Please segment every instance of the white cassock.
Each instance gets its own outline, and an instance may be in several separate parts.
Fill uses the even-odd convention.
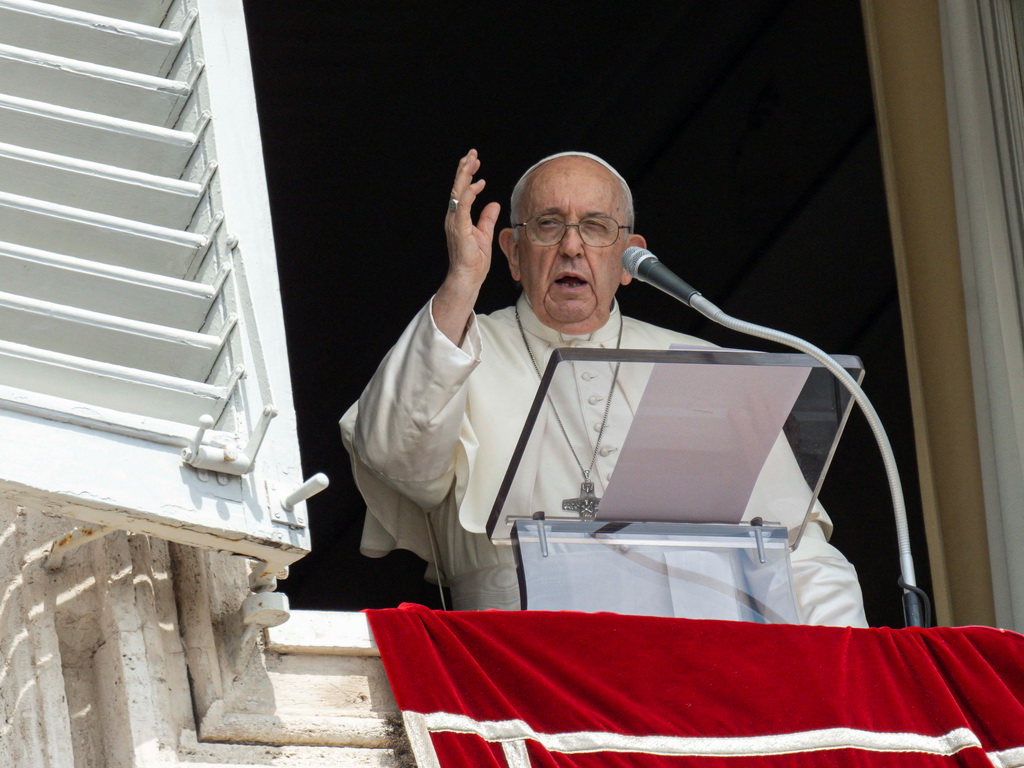
[[[354,478],[368,506],[360,551],[377,558],[395,549],[409,549],[431,564],[440,558],[456,609],[518,608],[518,586],[511,547],[493,545],[485,534],[486,523],[539,384],[511,307],[471,319],[462,347],[457,347],[435,327],[429,303],[416,316],[379,367],[360,398],[341,420],[342,439],[351,456]],[[817,504],[797,549],[791,555],[797,608],[805,624],[867,627],[860,588],[852,565],[826,541],[833,528],[826,512]],[[553,348],[568,346],[614,349],[622,322],[622,348],[666,349],[672,344],[712,347],[705,341],[621,316],[616,304],[607,324],[586,337],[569,336],[547,327],[537,319],[524,296],[516,303],[526,335],[541,372]],[[546,425],[543,462],[546,470],[526,505],[533,509],[560,509],[562,499],[577,495],[582,474],[558,426]],[[573,439],[590,439],[590,450],[576,450],[586,467],[604,415],[613,371],[607,364],[586,369],[576,415],[562,417]],[[591,479],[600,497],[612,470],[642,390],[619,381],[616,387]],[[437,557],[431,542],[430,527],[435,532]],[[797,526],[803,517],[802,509],[797,520],[782,521]],[[589,424],[594,434],[582,438]]]

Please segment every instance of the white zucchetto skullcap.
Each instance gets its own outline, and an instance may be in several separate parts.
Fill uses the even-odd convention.
[[[634,222],[634,214],[632,194],[628,184],[623,176],[605,160],[591,153],[579,151],[565,151],[545,157],[528,168],[518,180],[512,192],[510,212],[513,225],[518,224],[519,212],[519,205],[526,180],[531,174],[541,166],[553,160],[564,157],[582,157],[596,162],[612,173],[619,181],[622,187],[625,198],[626,208],[629,219],[627,223],[632,227]]]

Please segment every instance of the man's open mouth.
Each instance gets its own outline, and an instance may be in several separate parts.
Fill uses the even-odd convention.
[[[586,281],[581,278],[574,276],[565,276],[554,281],[558,284],[567,287],[577,287],[586,284]]]

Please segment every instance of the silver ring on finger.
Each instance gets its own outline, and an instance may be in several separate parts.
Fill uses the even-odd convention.
[[[456,212],[459,204],[458,200],[454,198],[450,198],[448,204],[448,212]]]

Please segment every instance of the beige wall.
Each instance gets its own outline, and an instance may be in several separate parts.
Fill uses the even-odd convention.
[[[248,594],[246,560],[117,531],[68,553],[59,569],[46,569],[51,543],[67,534],[76,523],[69,518],[24,508],[9,499],[0,499],[0,765],[24,768],[210,768],[215,766],[300,768],[385,767],[394,765],[385,718],[397,711],[362,614],[300,619],[276,634],[289,645],[249,653],[239,608]]]
[[[995,624],[995,616],[962,278],[958,241],[942,57],[942,43],[937,0],[898,1],[862,0],[869,59],[871,66],[904,329],[922,495],[932,574],[937,623],[945,625]]]

